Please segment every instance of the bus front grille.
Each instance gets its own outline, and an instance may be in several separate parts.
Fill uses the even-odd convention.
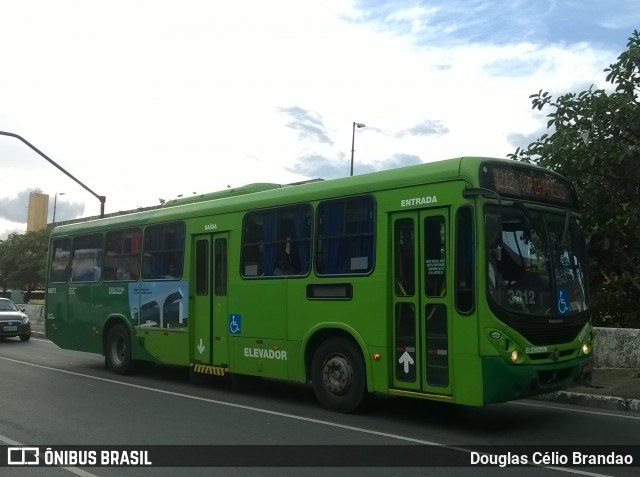
[[[542,326],[533,327],[527,326],[515,327],[529,342],[535,345],[540,345],[561,344],[569,342],[575,339],[584,326],[584,322],[580,322],[568,324],[553,324],[555,325],[546,324]]]

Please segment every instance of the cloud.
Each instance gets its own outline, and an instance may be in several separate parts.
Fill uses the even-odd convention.
[[[344,156],[333,158],[320,155],[308,155],[299,159],[291,171],[313,178],[328,179],[333,179],[347,176],[349,171],[349,162],[345,160]],[[419,156],[415,155],[398,153],[386,159],[366,163],[356,162],[354,165],[354,175],[358,175],[368,173],[424,163]]]
[[[317,154],[309,154],[301,157],[297,160],[293,166],[289,168],[292,172],[306,176],[311,178],[328,179],[343,177],[348,175],[349,164],[343,159],[335,158],[324,156]]]
[[[539,139],[543,134],[548,133],[548,131],[543,128],[537,130],[529,133],[516,133],[516,132],[508,134],[507,137],[508,142],[513,146],[514,152],[516,148],[527,149],[528,146]]]
[[[405,136],[425,136],[440,135],[448,133],[449,129],[439,120],[433,120],[425,119],[414,126],[397,132],[396,136],[401,138]]]
[[[449,45],[463,46],[472,44],[505,45],[526,42],[540,44],[605,43],[617,42],[624,48],[624,41],[618,33],[624,28],[630,33],[637,25],[637,20],[640,16],[640,4],[623,0],[594,1],[584,0],[541,0],[534,2],[527,0],[494,1],[488,0],[433,0],[428,2],[399,2],[392,0],[358,0],[356,13],[349,18],[353,23],[370,25],[381,33],[409,38],[413,44],[425,47]]]
[[[32,189],[34,190],[23,190],[13,197],[8,197],[0,198],[0,218],[17,223],[26,223],[27,221],[29,197],[30,193],[38,190]]]
[[[26,224],[28,215],[29,200],[31,192],[42,192],[36,188],[34,189],[28,189],[20,191],[15,196],[0,198],[0,219],[19,224]],[[56,209],[56,222],[73,219],[80,217],[85,213],[85,204],[80,202],[68,202],[63,200],[59,194],[55,205]],[[53,216],[54,200],[50,197],[48,212],[48,222],[52,222]]]
[[[316,112],[306,110],[300,107],[284,107],[278,108],[279,111],[292,119],[285,125],[289,128],[297,131],[300,139],[332,145],[333,143],[326,130],[321,116]]]
[[[58,196],[56,208],[56,222],[75,219],[84,216],[85,210],[85,204],[78,202],[68,202],[62,199]],[[53,203],[50,203],[49,212],[51,221],[52,219]]]
[[[406,154],[398,153],[387,159],[381,161],[377,161],[373,163],[373,167],[377,170],[384,170],[397,168],[414,165],[421,164],[423,163],[419,156],[410,154]]]

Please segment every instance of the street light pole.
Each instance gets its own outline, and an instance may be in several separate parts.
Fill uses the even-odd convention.
[[[11,137],[18,139],[28,146],[46,160],[68,176],[90,193],[96,197],[100,202],[100,217],[104,217],[104,207],[105,209],[106,196],[101,196],[96,193],[50,158],[37,148],[22,137],[16,134],[8,132],[0,131],[0,135]]]
[[[355,131],[356,127],[358,128],[362,128],[366,127],[366,125],[362,123],[353,122],[352,133],[352,146],[351,153],[350,172],[350,176],[353,176],[354,162],[354,153],[355,135]]]
[[[56,192],[54,198],[53,216],[52,220],[52,224],[55,224],[56,211],[57,205],[57,196],[60,195],[65,195],[65,192],[59,192],[61,193]]]

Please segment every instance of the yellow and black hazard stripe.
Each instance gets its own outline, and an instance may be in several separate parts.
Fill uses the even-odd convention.
[[[210,375],[219,376],[225,376],[228,371],[228,368],[218,366],[214,366],[200,363],[192,363],[191,366],[194,373]]]

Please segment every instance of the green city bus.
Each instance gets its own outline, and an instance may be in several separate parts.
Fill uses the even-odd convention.
[[[354,412],[371,393],[382,393],[478,406],[552,392],[589,379],[592,367],[592,333],[586,275],[587,262],[576,193],[567,179],[534,165],[502,159],[464,157],[344,178],[288,185],[258,184],[168,202],[161,208],[58,226],[51,232],[46,299],[46,334],[61,348],[104,354],[106,367],[125,375],[141,362],[189,367],[192,376],[253,376],[311,384],[321,405],[337,412]]]

